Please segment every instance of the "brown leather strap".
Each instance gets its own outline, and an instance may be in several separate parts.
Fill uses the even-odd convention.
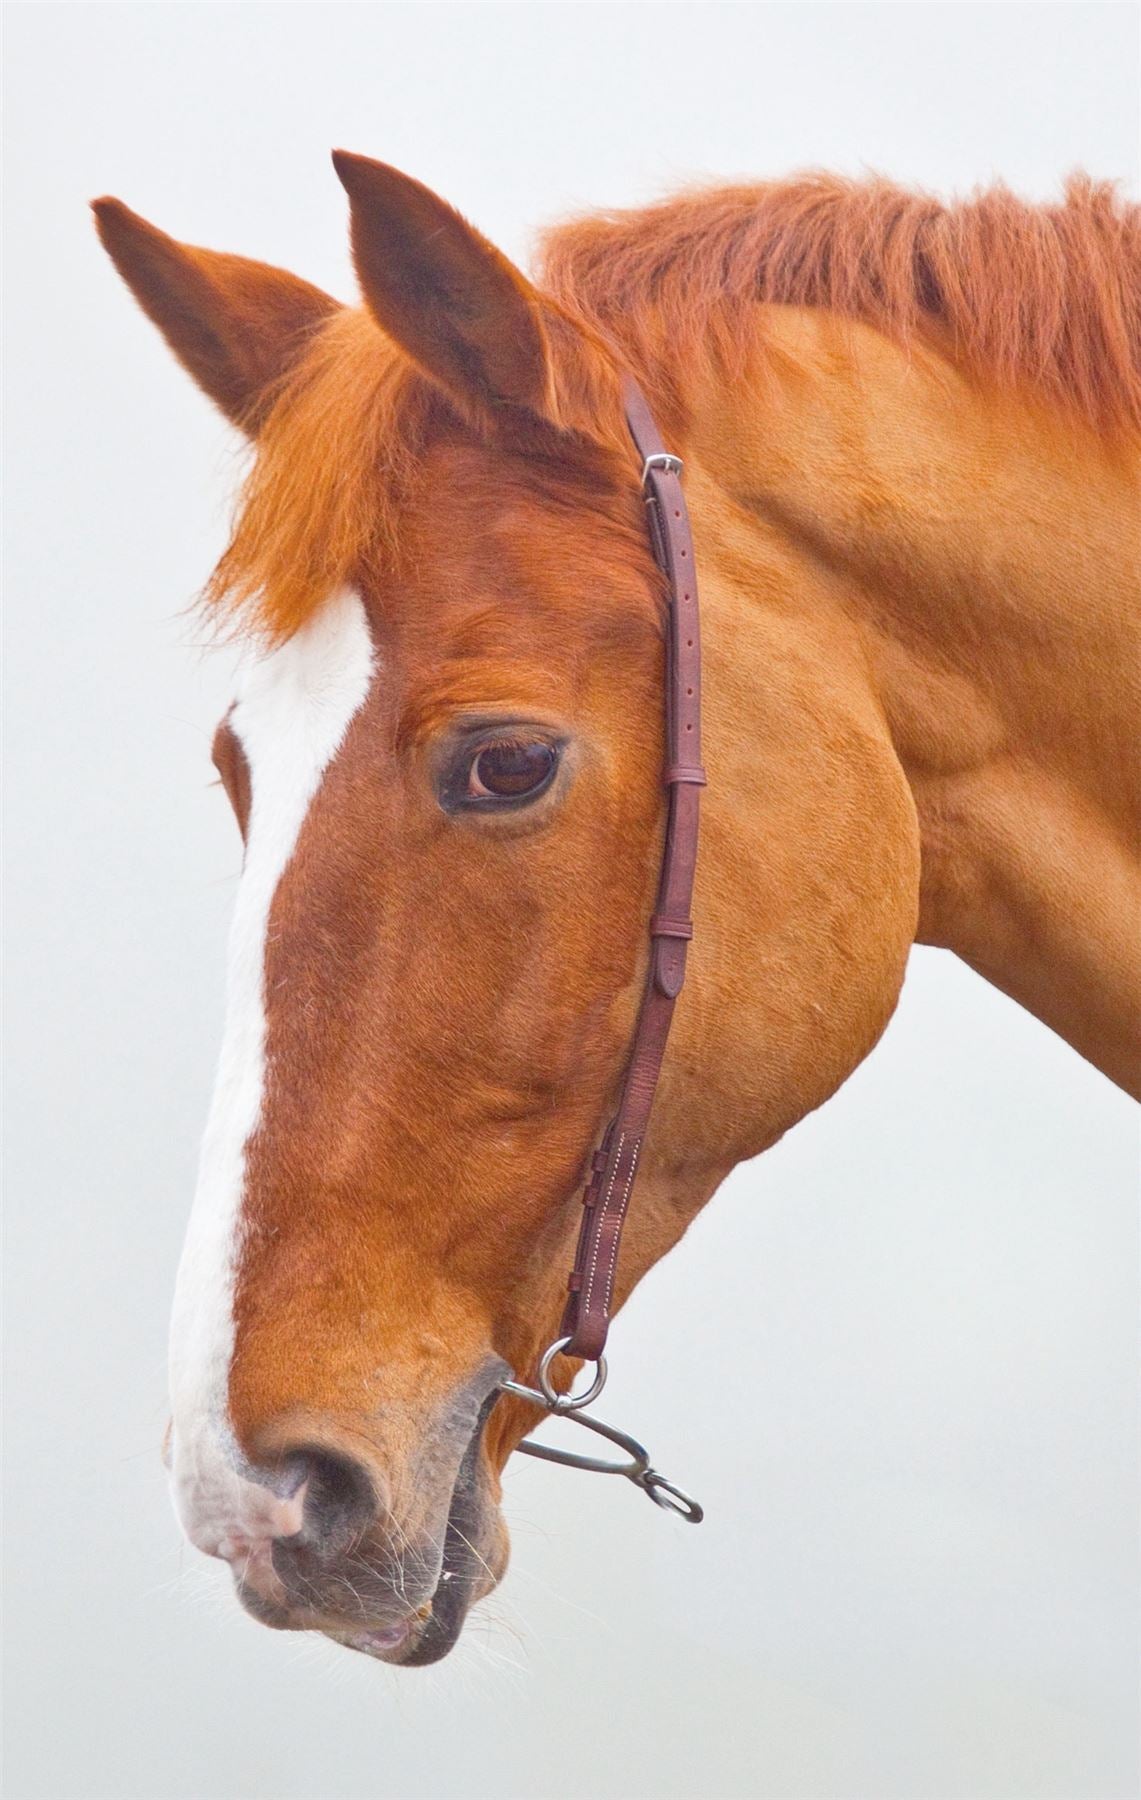
[[[607,1335],[620,1242],[676,1001],[684,981],[688,944],[693,934],[690,912],[698,845],[700,790],[706,779],[700,761],[700,646],[698,601],[692,537],[680,480],[681,462],[666,452],[646,400],[631,379],[623,387],[627,424],[643,462],[643,488],[654,555],[669,585],[666,661],[666,765],[662,775],[668,796],[666,832],[656,908],[650,922],[651,954],[645,989],[618,1106],[593,1157],[566,1308],[560,1328],[566,1354],[590,1360],[600,1357]]]

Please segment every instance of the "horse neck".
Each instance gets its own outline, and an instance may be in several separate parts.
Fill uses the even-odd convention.
[[[686,395],[686,438],[710,656],[731,636],[733,663],[751,665],[758,705],[771,690],[774,635],[794,622],[807,656],[830,663],[829,679],[860,688],[880,714],[914,802],[919,848],[916,940],[949,948],[1044,1021],[1113,1079],[1135,1092],[1140,1086],[1135,784],[1129,779],[1135,741],[1137,649],[1130,598],[1136,592],[1137,496],[1134,458],[1031,399],[987,394],[931,348],[896,346],[870,329],[818,312],[772,307],[737,380],[703,376]],[[712,713],[709,737],[734,727]]]

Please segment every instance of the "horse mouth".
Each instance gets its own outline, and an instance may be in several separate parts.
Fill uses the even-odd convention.
[[[376,1659],[401,1667],[427,1666],[443,1659],[457,1643],[471,1606],[482,1596],[460,1578],[445,1569],[435,1595],[425,1608],[404,1626],[389,1631],[367,1632],[350,1643],[350,1647],[363,1651]]]
[[[474,1597],[462,1595],[459,1583],[445,1570],[438,1591],[415,1614],[400,1622],[347,1633],[340,1629],[331,1629],[325,1633],[340,1645],[393,1666],[406,1667],[425,1666],[446,1657],[457,1641]]]
[[[343,1623],[322,1627],[325,1634],[338,1644],[393,1666],[408,1667],[426,1666],[443,1659],[455,1646],[471,1609],[497,1585],[506,1565],[506,1556],[495,1559],[502,1564],[498,1568],[472,1548],[466,1533],[457,1536],[458,1556],[452,1561],[453,1524],[449,1519],[448,1540],[437,1586],[430,1599],[402,1620],[384,1624],[347,1626]]]
[[[417,1613],[397,1626],[363,1633],[350,1640],[350,1646],[388,1664],[409,1668],[427,1666],[443,1659],[456,1646],[471,1609],[492,1592],[504,1574],[507,1562],[506,1533],[498,1533],[502,1549],[498,1554],[489,1546],[486,1556],[476,1549],[466,1530],[453,1546],[453,1522],[449,1521],[444,1561],[434,1595]]]

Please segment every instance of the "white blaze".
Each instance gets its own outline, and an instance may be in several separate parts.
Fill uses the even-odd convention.
[[[245,856],[229,941],[226,1020],[220,1061],[202,1149],[197,1187],[177,1279],[171,1332],[170,1371],[173,1422],[172,1471],[176,1507],[186,1531],[205,1549],[214,1549],[219,1538],[242,1531],[254,1537],[281,1527],[281,1503],[267,1489],[238,1478],[235,1443],[227,1420],[227,1384],[234,1343],[234,1284],[240,1249],[246,1147],[260,1120],[266,1066],[265,945],[273,899],[317,790],[368,691],[373,673],[373,649],[364,608],[356,594],[336,595],[294,638],[246,668],[228,724],[241,743],[250,771],[252,797]]]

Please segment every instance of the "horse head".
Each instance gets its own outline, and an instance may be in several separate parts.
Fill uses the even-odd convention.
[[[578,1222],[580,1184],[625,1064],[640,997],[663,831],[663,587],[646,532],[637,461],[624,426],[617,355],[590,323],[547,297],[438,197],[380,164],[341,155],[364,307],[347,308],[283,271],[176,243],[114,201],[96,203],[102,237],[120,272],[194,378],[252,441],[255,459],[235,534],[212,585],[251,640],[235,698],[217,731],[213,756],[245,842],[230,948],[224,1046],[174,1304],[169,1458],[177,1511],[192,1542],[231,1563],[243,1603],[270,1626],[311,1629],[395,1663],[430,1662],[451,1648],[468,1608],[500,1579],[508,1554],[498,1503],[502,1466],[536,1415],[498,1385],[510,1372],[529,1373],[555,1334]],[[720,785],[696,902],[702,955],[680,1010],[618,1273],[618,1301],[671,1246],[735,1161],[761,1148],[832,1090],[871,1044],[892,1008],[914,922],[914,835],[902,776],[865,713],[835,758],[797,747],[805,686],[775,681],[763,765],[828,866],[748,812],[762,761],[743,695],[733,584],[714,574],[713,686]],[[769,893],[774,920],[800,920],[812,895],[814,926],[758,939],[750,909]]]

